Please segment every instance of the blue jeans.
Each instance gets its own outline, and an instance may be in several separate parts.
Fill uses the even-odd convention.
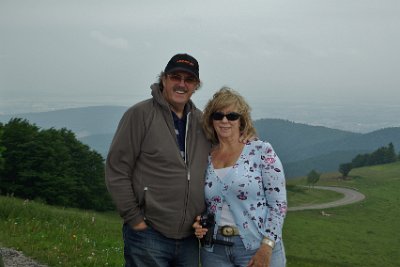
[[[214,266],[223,267],[238,267],[247,266],[252,256],[256,253],[258,249],[252,250],[246,250],[239,236],[227,237],[217,234],[217,239],[233,242],[234,244],[233,246],[229,246],[214,244],[213,251],[212,253],[204,248],[201,248],[201,261],[202,267],[216,267]],[[282,241],[275,244],[271,258],[270,267],[282,267],[286,266],[286,260],[284,247]]]
[[[140,231],[134,231],[129,225],[125,224],[123,226],[124,251],[125,263],[125,267],[177,267],[199,267],[199,243],[197,239],[194,235],[183,239],[172,239],[164,236],[149,226],[146,230]]]

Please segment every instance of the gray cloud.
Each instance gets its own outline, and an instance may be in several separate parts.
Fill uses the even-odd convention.
[[[173,54],[183,51],[193,54],[199,60],[203,88],[194,96],[201,106],[212,93],[223,85],[228,85],[244,93],[248,99],[267,102],[271,98],[297,101],[342,102],[344,97],[350,101],[381,103],[397,103],[400,98],[398,67],[400,59],[400,8],[398,0],[343,0],[331,1],[309,0],[299,1],[295,0],[211,1],[196,1],[178,0],[173,3],[159,0],[151,1],[59,0],[14,1],[4,0],[0,4],[0,93],[0,112],[15,110],[19,103],[31,103],[32,108],[46,106],[46,102],[35,102],[38,95],[42,101],[47,97],[55,106],[56,98],[61,96],[60,105],[111,104],[130,105],[150,95],[148,88]]]

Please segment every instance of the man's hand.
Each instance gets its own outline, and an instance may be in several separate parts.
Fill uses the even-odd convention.
[[[147,224],[143,221],[138,224],[132,227],[134,229],[132,230],[138,231],[142,231],[147,229]]]

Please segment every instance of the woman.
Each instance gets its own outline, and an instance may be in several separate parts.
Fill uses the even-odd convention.
[[[202,247],[201,252],[202,267],[219,266],[269,266],[276,267],[285,266],[286,261],[282,238],[282,229],[287,207],[285,180],[282,164],[269,143],[258,140],[248,142],[244,144],[237,141],[241,135],[246,136],[254,136],[256,132],[250,116],[250,107],[238,93],[228,88],[224,87],[217,92],[204,108],[203,127],[207,137],[214,144],[208,159],[208,168],[206,172],[205,191],[207,213],[214,215],[216,223],[214,230],[212,243]],[[203,238],[208,229],[202,227],[199,215],[194,223],[195,235],[199,238]]]

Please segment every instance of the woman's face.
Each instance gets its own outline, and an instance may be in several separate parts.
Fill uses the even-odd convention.
[[[217,110],[217,111],[213,113],[212,118],[213,127],[217,134],[219,140],[227,139],[231,138],[235,138],[239,139],[240,135],[240,115],[235,107],[232,105],[228,107],[221,110]]]

